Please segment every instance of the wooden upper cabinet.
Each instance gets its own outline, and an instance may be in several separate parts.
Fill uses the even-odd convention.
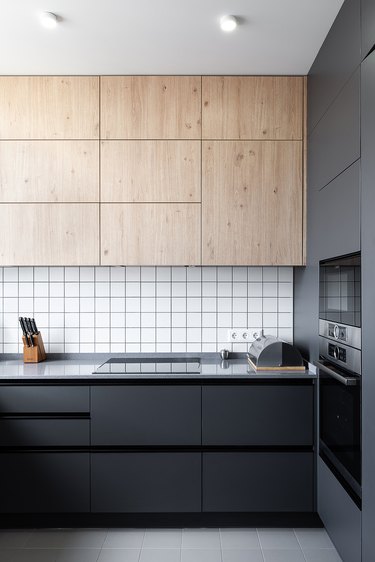
[[[86,204],[66,204],[62,203],[38,204],[10,204],[2,203],[0,207],[0,238],[2,242],[0,246],[0,264],[6,266],[20,266],[99,265],[99,204],[90,203]]]
[[[202,263],[208,265],[301,265],[303,241],[302,232],[302,143],[298,141],[203,141],[202,212]]]
[[[202,77],[202,139],[210,139],[289,140],[302,139],[303,117],[303,77],[285,77],[261,76],[225,77]]]
[[[140,203],[136,204],[112,204],[102,203],[101,208],[101,265],[199,265],[201,261],[201,221],[200,204],[195,203],[187,204]]]
[[[201,195],[201,141],[101,141],[101,202],[199,202]]]
[[[0,141],[0,203],[9,202],[18,202],[22,203],[35,202],[45,203],[52,202],[99,202],[99,145],[98,141],[87,140],[83,141],[40,141]]]
[[[110,76],[101,78],[101,139],[201,139],[201,77],[193,76]]]
[[[0,80],[0,139],[97,139],[99,134],[99,77],[36,76],[6,77],[2,76]]]

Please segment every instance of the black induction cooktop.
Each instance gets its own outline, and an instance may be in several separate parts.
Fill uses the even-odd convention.
[[[162,357],[136,358],[111,358],[101,365],[93,374],[129,374],[133,375],[137,374],[141,375],[145,374],[149,375],[172,374],[199,374],[201,371],[201,363],[199,357],[191,357],[188,361],[184,358],[174,358]]]

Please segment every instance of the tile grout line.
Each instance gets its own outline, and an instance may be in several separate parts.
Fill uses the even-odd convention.
[[[308,562],[304,552],[304,550],[303,550],[298,537],[296,532],[294,528],[293,529],[293,533],[297,541],[301,551],[304,559],[306,561],[304,562]]]
[[[265,562],[265,557],[264,555],[262,543],[260,537],[258,528],[255,529],[257,534],[258,540],[260,547],[261,554],[263,559],[263,562]]]

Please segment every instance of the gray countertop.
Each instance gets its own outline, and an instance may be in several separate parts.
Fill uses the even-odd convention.
[[[159,372],[155,374],[146,373],[126,374],[117,373],[105,374],[92,374],[96,369],[108,359],[112,357],[119,357],[135,359],[142,358],[151,358],[158,354],[136,354],[85,354],[49,355],[46,361],[36,364],[24,364],[21,356],[3,355],[0,361],[0,382],[33,380],[37,381],[48,380],[83,380],[92,382],[107,380],[173,380],[177,379],[186,380],[248,380],[263,379],[311,380],[317,377],[311,370],[301,373],[276,371],[256,372],[247,364],[246,354],[231,354],[229,360],[223,363],[218,353],[182,353],[160,354],[164,357],[176,358],[177,357],[184,358],[188,361],[199,357],[201,362],[201,372],[192,374],[182,373],[167,373]]]

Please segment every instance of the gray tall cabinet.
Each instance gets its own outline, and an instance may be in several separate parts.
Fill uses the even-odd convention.
[[[375,332],[375,50],[375,0],[345,0],[343,5],[322,46],[310,70],[308,78],[308,152],[307,233],[307,267],[295,270],[295,342],[304,352],[307,359],[312,362],[318,358],[318,270],[319,260],[362,250],[362,290],[363,296],[362,317],[362,435],[363,456],[362,487],[362,513],[355,505],[321,460],[317,458],[318,511],[344,562],[369,562],[375,560],[375,380],[374,372],[375,356],[374,336]]]

